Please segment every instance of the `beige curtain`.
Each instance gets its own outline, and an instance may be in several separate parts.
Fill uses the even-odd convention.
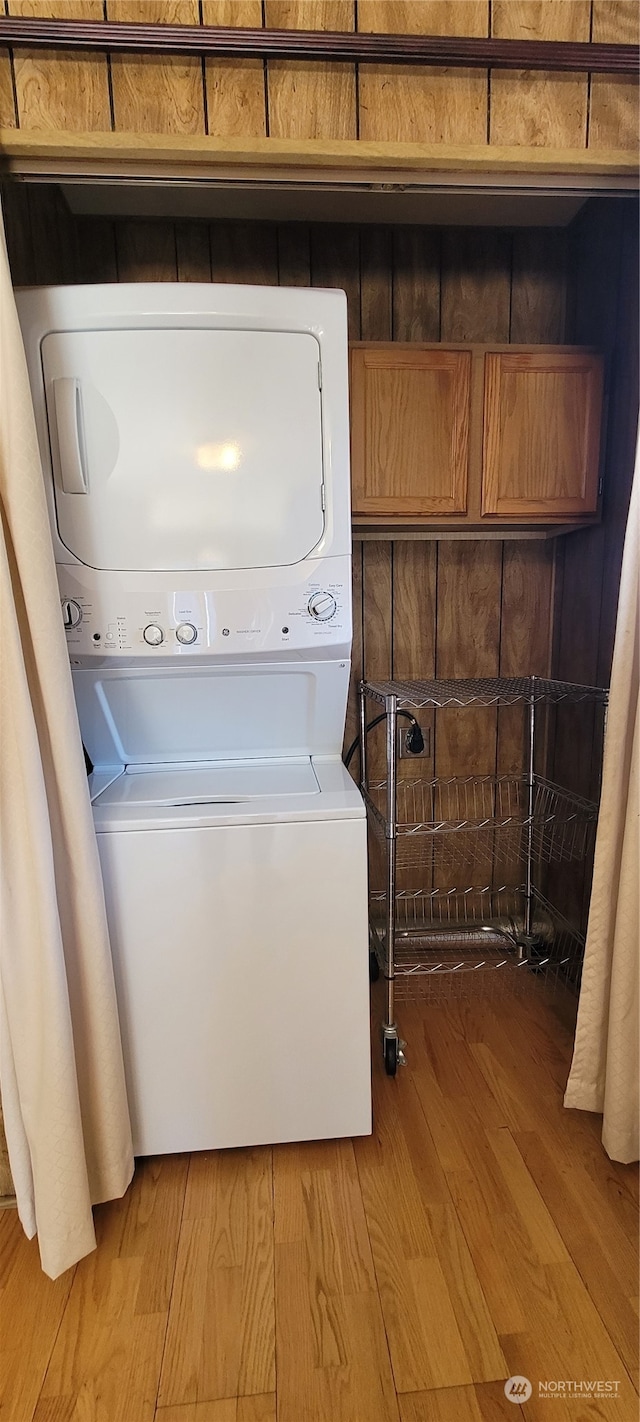
[[[26,365],[0,222],[0,890],[0,1084],[9,1156],[21,1221],[30,1238],[37,1232],[43,1269],[54,1278],[95,1247],[91,1204],[124,1194],[134,1169],[113,977],[97,851],[64,634]]]
[[[639,1041],[640,867],[639,818],[640,758],[639,653],[640,625],[640,472],[637,458],[624,553],[605,747],[602,791],[588,929],[573,1060],[565,1097],[565,1106],[603,1113],[602,1143],[611,1159],[632,1163],[639,1157]]]

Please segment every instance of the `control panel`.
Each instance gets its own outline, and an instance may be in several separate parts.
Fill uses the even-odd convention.
[[[206,655],[230,656],[273,651],[307,651],[324,644],[340,652],[351,640],[350,581],[350,559],[340,558],[317,564],[313,574],[289,587],[280,585],[213,589],[205,587],[182,591],[171,586],[168,578],[137,579],[139,586],[131,585],[126,575],[105,575],[78,565],[59,566],[62,616],[71,660],[88,657],[172,657]]]

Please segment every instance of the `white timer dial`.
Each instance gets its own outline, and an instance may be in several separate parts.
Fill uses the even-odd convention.
[[[82,622],[83,616],[83,612],[82,608],[78,602],[72,599],[64,599],[62,602],[62,608],[64,625],[66,630],[70,630],[76,628]]]
[[[197,635],[197,629],[192,623],[182,623],[176,627],[176,638],[178,642],[184,645],[191,645],[196,641]]]
[[[150,624],[144,628],[143,637],[146,643],[151,646],[158,646],[164,641],[164,635],[162,630],[157,624]]]

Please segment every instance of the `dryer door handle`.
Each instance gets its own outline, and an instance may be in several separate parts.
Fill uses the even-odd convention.
[[[64,377],[53,380],[55,411],[60,463],[60,475],[62,490],[69,494],[84,494],[88,492],[82,407],[81,382],[77,377]]]

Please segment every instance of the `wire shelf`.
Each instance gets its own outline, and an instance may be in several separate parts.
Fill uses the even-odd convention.
[[[495,922],[507,928],[512,927],[522,918],[525,887],[524,882],[515,886],[503,886],[495,888],[489,885],[461,889],[399,890],[395,897],[395,914],[396,930],[400,935],[409,933],[418,937],[438,931],[450,931],[476,929],[488,922]],[[386,907],[386,893],[381,891],[371,895],[372,924],[383,927]]]
[[[584,858],[593,845],[598,806],[539,777],[535,778],[532,795],[532,814],[529,814],[529,785],[524,777],[485,777],[400,781],[396,788],[396,860],[398,868],[437,868],[439,874],[467,869],[470,878],[481,868],[524,862],[530,856],[537,863],[565,863]],[[387,780],[371,785],[365,795],[371,827],[380,842],[387,840],[386,800]]]
[[[536,890],[534,894],[534,911],[530,937],[524,935],[525,885],[514,888],[471,887],[463,891],[401,892],[396,897],[396,923],[394,973],[396,1000],[436,1000],[483,995],[494,997],[523,990],[533,974],[547,994],[553,995],[560,986],[576,991],[585,938]],[[384,972],[384,930],[386,895],[374,894],[371,905],[372,942]]]
[[[590,723],[589,739],[603,733],[608,696],[607,689],[531,677],[362,682],[360,688],[361,786],[367,807],[369,862],[371,946],[385,980],[385,1014],[382,1037],[385,1068],[391,1076],[403,1058],[395,1011],[395,999],[460,997],[520,992],[534,980],[545,992],[579,983],[585,938],[540,894],[539,881],[552,884],[567,877],[547,873],[549,865],[571,865],[571,879],[589,869],[597,825],[598,805],[536,773],[548,760],[548,737],[562,714],[547,715],[545,708],[584,704]],[[398,709],[444,708],[435,718],[436,742],[448,708],[518,706],[524,709],[523,761],[520,773],[406,779],[398,775],[398,742],[392,718]],[[365,698],[381,703],[387,716],[386,778],[370,784],[367,771],[366,736],[369,729]],[[601,709],[595,724],[589,707]]]
[[[606,705],[608,698],[608,690],[531,676],[519,678],[449,679],[400,681],[360,682],[360,688],[364,694],[384,706],[388,697],[395,697],[397,708],[421,709],[431,707],[509,706],[525,702],[537,704],[579,703],[587,701]]]

